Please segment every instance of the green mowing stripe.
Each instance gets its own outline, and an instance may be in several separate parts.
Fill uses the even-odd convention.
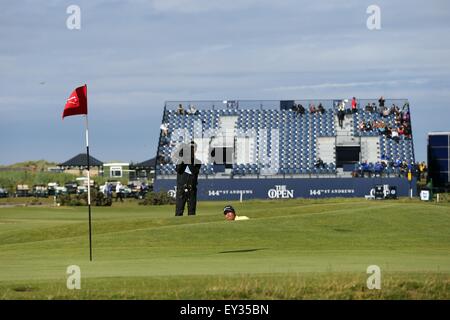
[[[161,225],[153,226],[145,228],[135,228],[127,230],[121,231],[101,232],[97,232],[97,235],[102,235],[117,234],[133,232],[137,231],[150,230],[165,228],[176,228],[186,226],[192,227],[199,226],[207,224],[211,224],[222,223],[222,220],[218,221],[213,221],[203,222],[205,221],[193,222],[188,220],[184,220],[184,222],[179,224],[173,225]],[[257,217],[253,219],[253,221],[258,220],[275,219],[282,218],[305,217],[312,215],[340,214],[345,213],[352,214],[361,211],[366,210],[366,207],[361,209],[351,209],[353,210],[346,209],[318,212],[320,213],[313,213],[298,215],[292,215],[269,217]],[[34,241],[29,242],[48,241],[52,241],[57,240],[83,237],[85,235],[81,234],[73,237],[61,237],[54,239],[50,239]],[[388,204],[390,205],[378,206],[377,209],[381,209],[391,207],[395,205],[391,204]],[[249,223],[247,221],[242,223]],[[374,208],[369,208],[370,210]]]
[[[203,222],[203,221],[198,222],[186,220],[176,221],[180,224],[162,225],[154,226],[143,228],[136,228],[122,231],[100,232],[95,233],[95,220],[94,223],[94,234],[99,235],[121,234],[139,231],[146,231],[156,229],[160,229],[184,227],[194,227],[211,224],[219,224],[229,223],[220,218],[220,220]],[[342,209],[309,213],[285,215],[281,215],[272,217],[252,217],[253,220],[267,220],[271,219],[294,218],[306,217],[312,215],[341,214],[343,213],[348,214],[368,210],[365,206],[364,208],[354,209]],[[79,234],[81,235],[66,237],[60,237],[53,239],[26,241],[20,242],[21,244],[26,243],[35,243],[51,241],[57,241],[63,239],[73,239],[86,236],[83,234]],[[387,208],[395,206],[394,203],[382,206],[378,206],[375,208],[380,209]],[[177,217],[167,218],[170,219],[186,219],[198,218],[196,217],[187,217],[183,218]],[[2,243],[0,246],[5,246],[19,244],[17,243]],[[234,223],[249,223],[252,219],[247,221],[233,222]],[[73,223],[81,226],[85,226],[81,223]],[[175,220],[167,220],[172,222]]]

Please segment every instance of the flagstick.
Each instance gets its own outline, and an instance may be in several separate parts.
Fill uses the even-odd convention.
[[[86,129],[86,138],[87,158],[87,173],[88,193],[88,206],[89,226],[89,243],[90,257],[90,261],[92,261],[92,235],[91,214],[91,202],[90,181],[90,164],[89,143],[89,135],[88,116],[87,113],[85,117]]]

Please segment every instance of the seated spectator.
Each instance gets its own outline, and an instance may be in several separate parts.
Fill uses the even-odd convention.
[[[382,125],[381,123],[378,127],[378,130],[379,134],[386,134],[387,129],[384,123]]]
[[[370,170],[370,167],[366,159],[361,165],[361,169],[362,173],[367,172],[371,171]]]
[[[402,114],[402,118],[403,122],[405,122],[409,123],[410,119],[410,115],[409,111],[404,112]]]
[[[373,111],[371,112],[377,112],[377,107],[375,103],[373,102],[371,105]]]
[[[374,120],[372,123],[373,130],[374,128],[375,130],[380,128],[382,125],[382,121]]]
[[[362,131],[366,131],[366,129],[364,121],[361,121],[358,126],[359,130]]]
[[[407,123],[406,122],[403,126],[403,133],[406,139],[412,139],[412,134],[410,125]]]
[[[168,136],[168,124],[166,123],[162,123],[160,127],[161,131],[162,131],[162,135],[165,137]]]
[[[397,116],[398,115],[400,114],[400,111],[397,105],[394,104],[393,107],[392,113]]]
[[[294,103],[291,109],[292,111],[298,113],[298,105],[295,103]]]
[[[314,104],[310,103],[309,106],[309,110],[311,114],[315,113],[317,112],[316,108]]]
[[[400,126],[402,122],[402,118],[400,114],[398,114],[395,116],[395,120],[394,121],[397,126]]]
[[[392,129],[391,135],[392,139],[393,140],[398,143],[400,140],[399,136],[399,132],[396,129]]]
[[[374,166],[374,172],[377,174],[381,174],[383,172],[384,168],[383,164],[380,162],[376,162]]]
[[[395,114],[397,109],[396,105],[394,104],[393,103],[389,111],[390,116],[391,114]]]
[[[384,117],[388,117],[390,114],[390,109],[389,109],[385,107],[383,109],[382,116]]]
[[[374,111],[371,105],[369,104],[371,103],[367,103],[367,105],[365,107],[365,111],[368,112],[373,112]]]
[[[321,114],[324,114],[325,113],[325,109],[322,104],[323,103],[319,103],[318,110]]]
[[[170,144],[170,140],[171,140],[168,136],[164,136],[164,134],[161,138],[160,142],[160,146],[170,145],[168,144]]]
[[[409,110],[409,102],[405,102],[405,103],[402,108],[402,112],[410,111]]]
[[[384,134],[389,138],[391,138],[392,134],[392,128],[390,126],[386,126],[386,128]]]
[[[357,101],[355,97],[352,98],[351,107],[352,113],[356,113],[357,111]]]
[[[179,104],[177,111],[177,114],[180,115],[184,115],[185,113],[185,111],[182,104]]]
[[[322,159],[320,158],[318,158],[315,164],[315,167],[318,168],[324,168],[325,166],[325,165]]]
[[[190,105],[188,112],[189,115],[196,115],[197,113],[197,111],[194,105]]]
[[[298,113],[301,115],[305,114],[305,110],[306,111],[302,104],[298,104],[297,107]]]

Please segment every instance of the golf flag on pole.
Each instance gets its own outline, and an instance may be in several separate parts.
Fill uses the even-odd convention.
[[[63,119],[68,116],[79,115],[85,115],[86,134],[87,166],[87,182],[88,204],[88,211],[89,233],[89,251],[90,261],[92,261],[92,230],[91,207],[91,195],[90,188],[91,184],[90,173],[90,164],[89,141],[89,130],[88,119],[87,96],[87,85],[85,85],[77,88],[72,92],[70,96],[67,100],[65,106],[62,116]]]
[[[87,100],[87,85],[85,85],[75,89],[67,100],[65,106],[62,116],[63,119],[68,116],[79,115],[88,115]]]

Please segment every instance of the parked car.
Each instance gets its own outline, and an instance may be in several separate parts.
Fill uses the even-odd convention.
[[[9,196],[9,194],[7,190],[3,188],[0,187],[0,198],[5,198]]]
[[[22,184],[16,186],[16,191],[15,196],[18,197],[27,197],[31,196],[30,190],[28,185]]]
[[[66,192],[69,194],[76,194],[77,192],[78,184],[74,181],[70,182],[69,182],[64,185],[66,189]]]
[[[45,198],[48,197],[48,193],[47,186],[45,185],[34,185],[32,191],[33,196],[37,197],[41,197]]]
[[[79,195],[86,193],[87,193],[87,186],[78,186],[77,188],[77,192],[75,192]]]
[[[57,184],[59,183],[52,182],[50,183],[48,183],[47,186],[48,195],[51,196],[55,196],[56,194],[56,190],[59,185]]]
[[[66,187],[57,186],[55,189],[55,195],[57,196],[61,195],[65,195],[68,194],[67,189]]]

